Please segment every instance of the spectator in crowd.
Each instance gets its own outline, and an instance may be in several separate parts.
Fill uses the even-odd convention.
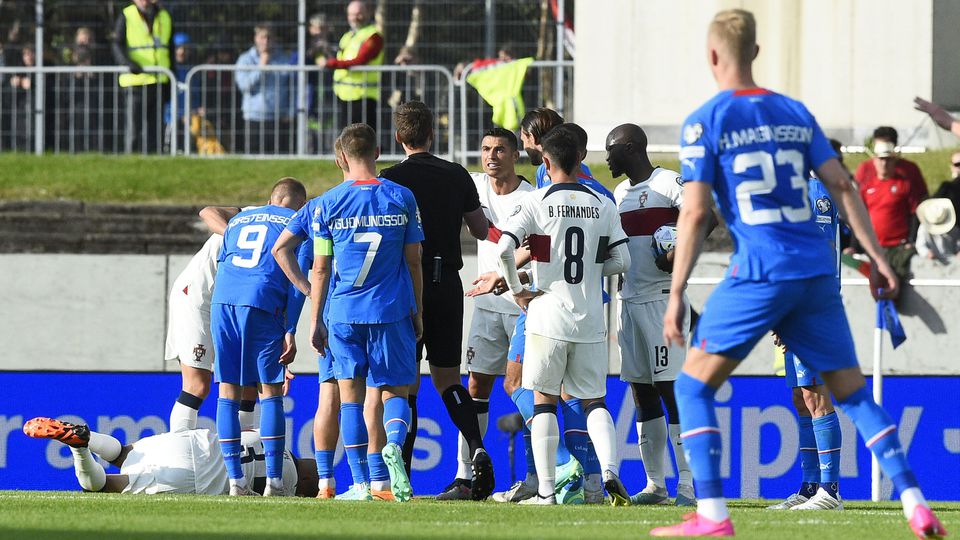
[[[307,72],[308,153],[317,153],[323,148],[332,148],[333,141],[337,136],[333,120],[333,99],[328,93],[333,85],[333,74],[329,69],[316,72]],[[307,62],[324,67],[328,58],[335,57],[337,48],[335,35],[325,14],[317,13],[309,18],[306,56]]]
[[[326,58],[335,56],[336,52],[335,37],[333,33],[332,27],[327,20],[326,15],[322,13],[313,14],[309,19],[308,24],[307,58],[313,59],[317,65],[325,65]]]
[[[407,73],[403,72],[391,72],[390,77],[393,90],[388,101],[389,106],[394,109],[401,104],[410,101],[422,101],[425,93],[424,87],[425,83],[422,72]],[[398,53],[394,60],[394,65],[401,66],[409,66],[418,63],[416,53],[413,47],[403,46]]]
[[[170,98],[169,77],[164,74],[146,73],[145,68],[155,67],[174,69],[173,21],[169,12],[155,0],[134,0],[122,12],[115,25],[115,37],[112,48],[115,62],[119,65],[127,65],[130,71],[119,76],[119,86],[124,89],[123,93],[126,105],[125,151],[129,153],[135,151],[154,153],[160,150],[161,136],[161,115],[164,105]]]
[[[947,263],[960,253],[960,230],[956,223],[956,212],[952,202],[945,198],[931,198],[920,203],[917,208],[917,213],[919,224],[916,246],[918,254],[922,257]]]
[[[176,102],[178,114],[181,120],[178,130],[178,138],[182,135],[184,129],[188,129],[192,112],[200,107],[201,93],[200,76],[195,76],[191,82],[191,93],[189,107],[186,101],[186,77],[192,67],[190,46],[191,42],[189,35],[179,31],[173,37],[175,52],[174,73],[177,81]],[[169,102],[164,109],[164,123],[166,127],[165,131],[164,148],[169,147],[172,135],[171,123],[172,119],[172,107]]]
[[[910,259],[916,252],[914,245],[917,224],[915,213],[918,204],[929,195],[920,170],[914,163],[899,157],[896,149],[898,134],[893,127],[881,126],[873,132],[873,157],[859,165],[855,174],[861,196],[869,213],[880,243],[886,250],[887,258],[897,275],[905,282],[909,278]]]
[[[8,96],[10,107],[13,111],[10,121],[11,137],[9,149],[23,151],[27,151],[33,149],[34,139],[34,75],[29,73],[15,73],[9,78],[10,92]],[[26,68],[30,68],[36,66],[36,53],[33,45],[22,45],[19,65]]]
[[[61,61],[66,64],[77,65],[75,57],[77,49],[88,49],[91,61],[88,65],[98,65],[103,63],[93,30],[85,25],[76,29],[72,44],[62,50]],[[88,52],[82,52],[81,55],[86,56]]]
[[[244,121],[244,133],[238,150],[252,154],[266,154],[287,153],[291,146],[291,123],[294,101],[291,95],[292,83],[292,72],[286,72],[251,70],[236,71],[236,84],[242,93],[242,114]],[[274,44],[274,35],[271,28],[262,24],[254,28],[254,46],[239,56],[236,66],[282,66],[290,64],[290,56]]]
[[[929,115],[934,122],[940,127],[945,130],[951,131],[955,136],[960,137],[960,120],[955,118],[941,106],[918,97],[914,99],[915,108]]]
[[[469,63],[463,62],[458,63],[454,69],[454,78],[458,80],[461,78],[463,72],[468,66],[473,70],[500,62],[508,62],[514,59],[513,45],[508,43],[499,47],[496,58],[478,58]]]
[[[951,180],[943,182],[934,194],[933,198],[946,198],[951,201],[955,211],[955,214],[960,213],[960,152],[956,152],[951,155],[951,163],[950,167],[951,173]]]
[[[347,17],[350,28],[341,38],[336,58],[328,58],[325,64],[327,68],[334,69],[333,82],[334,91],[339,103],[339,123],[340,127],[359,122],[366,123],[376,130],[378,122],[378,106],[381,90],[381,74],[376,72],[349,70],[356,66],[378,66],[384,64],[384,38],[372,21],[372,13],[366,2],[359,0],[352,0],[347,7]]]

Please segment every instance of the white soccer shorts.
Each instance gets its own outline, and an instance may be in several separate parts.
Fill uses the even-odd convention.
[[[220,495],[225,493],[228,485],[227,475],[216,434],[206,428],[155,435],[141,439],[134,443],[121,468],[120,474],[128,476],[129,483],[122,491],[126,494],[146,494],[171,493]]]
[[[563,341],[528,333],[526,337],[525,353],[522,371],[522,386],[527,389],[538,391],[550,395],[561,395],[561,385],[566,393],[580,399],[592,399],[605,397],[606,391],[606,378],[608,371],[608,351],[606,341],[591,343],[580,343]]]
[[[667,298],[641,303],[634,303],[627,301],[619,301],[619,314],[618,337],[621,361],[621,380],[625,382],[647,384],[663,381],[676,381],[686,357],[686,348],[682,346],[667,346],[663,339],[663,319],[668,303]],[[683,331],[685,339],[689,336],[689,304],[684,297],[686,313]]]
[[[196,300],[179,290],[173,290],[170,295],[165,357],[166,360],[178,359],[184,365],[213,372],[214,362],[214,348],[210,330],[210,315],[209,306],[199,306]]]
[[[468,371],[491,375],[504,375],[510,343],[519,314],[501,313],[478,308],[474,308],[473,316],[468,338],[466,356]]]

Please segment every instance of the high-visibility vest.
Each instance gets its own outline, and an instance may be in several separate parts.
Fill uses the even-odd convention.
[[[379,72],[352,71],[348,69],[336,69],[334,73],[334,92],[341,101],[354,101],[364,98],[379,100],[381,75]],[[339,43],[338,60],[348,60],[356,58],[363,43],[377,32],[376,26],[371,24],[354,32],[350,31],[344,34]],[[382,65],[384,60],[384,52],[382,47],[377,56],[366,65]]]
[[[126,26],[126,38],[128,55],[131,60],[144,68],[149,67],[158,67],[171,68],[171,61],[169,51],[169,46],[172,35],[172,18],[167,10],[161,8],[155,13],[152,31],[147,25],[146,21],[134,3],[123,10]],[[124,73],[119,76],[119,85],[123,87],[140,86],[168,82],[168,77],[162,74],[142,73],[143,74]]]

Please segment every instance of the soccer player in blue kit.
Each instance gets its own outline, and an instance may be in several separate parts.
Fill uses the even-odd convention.
[[[307,201],[304,185],[292,178],[283,178],[274,185],[268,205],[242,211],[231,218],[224,233],[211,309],[211,329],[216,353],[215,376],[220,385],[216,422],[222,452],[230,480],[230,495],[254,495],[241,466],[241,444],[239,411],[242,387],[258,386],[261,405],[260,431],[265,453],[267,480],[264,496],[285,496],[282,479],[285,424],[282,397],[284,366],[294,360],[296,353],[294,335],[305,296],[292,285],[270,254],[270,249],[294,214]],[[309,249],[302,249],[298,258],[302,268],[309,268],[312,261]]]
[[[727,276],[712,293],[691,339],[691,346],[682,372],[675,385],[685,448],[697,487],[698,509],[680,524],[652,529],[652,536],[734,536],[734,531],[722,492],[721,464],[722,446],[714,402],[716,390],[767,332],[773,329],[808,369],[817,370],[898,491],[911,529],[921,539],[947,534],[923,497],[900,444],[894,422],[872,398],[859,369],[852,338],[838,290],[829,246],[817,229],[807,196],[809,170],[815,170],[875,265],[877,276],[871,283],[872,292],[885,298],[894,295],[899,287],[896,276],[885,259],[863,204],[814,118],[801,103],[755,85],[751,66],[758,53],[755,19],[750,12],[737,9],[719,12],[711,22],[708,34],[708,60],[720,92],[687,119],[682,130],[680,156],[685,182],[684,204],[678,221],[678,238],[669,303],[664,319],[664,337],[667,343],[683,344],[682,323],[686,312],[681,297],[702,245],[713,195],[736,241]]]
[[[363,414],[363,404],[367,384],[380,389],[383,402],[382,418],[387,442],[381,454],[389,472],[391,491],[396,501],[405,502],[412,498],[412,489],[403,463],[402,448],[411,419],[407,398],[409,387],[416,379],[416,341],[422,334],[422,276],[420,258],[420,243],[424,237],[415,198],[411,190],[385,179],[376,177],[375,161],[379,154],[375,132],[367,124],[355,124],[345,127],[338,140],[340,151],[337,161],[347,164],[344,182],[323,194],[315,221],[318,225],[315,273],[318,302],[313,313],[322,313],[327,300],[327,291],[332,272],[332,259],[336,259],[336,281],[329,298],[328,322],[319,316],[313,321],[312,344],[322,355],[329,345],[341,400],[341,428],[345,449],[360,445],[367,434]],[[369,499],[369,487],[361,483],[353,486],[356,498]]]

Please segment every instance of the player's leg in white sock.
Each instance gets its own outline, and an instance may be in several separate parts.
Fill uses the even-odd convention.
[[[91,431],[87,448],[95,455],[109,462],[114,462],[120,456],[122,449],[122,445],[119,440],[109,435],[97,432]]]
[[[210,371],[181,364],[182,384],[182,389],[171,411],[169,427],[169,432],[175,432],[196,429],[197,425],[198,410],[209,393],[212,375]]]
[[[637,412],[637,429],[640,454],[647,477],[647,488],[665,488],[665,464],[667,441],[667,426],[658,388],[652,384],[631,383],[631,387]]]
[[[602,399],[587,404],[584,408],[587,419],[587,430],[596,452],[602,470],[609,471],[619,476],[619,464],[616,451],[617,445],[615,426],[611,416]]]
[[[683,450],[682,441],[680,435],[681,431],[679,423],[674,424],[668,424],[669,437],[673,448],[674,456],[678,471],[678,485],[687,486],[693,486],[692,472]]]
[[[257,418],[256,407],[258,397],[256,387],[243,387],[240,403],[240,407],[238,415],[241,431],[246,431],[253,430],[259,423]]]
[[[89,447],[85,448],[71,448],[76,476],[82,488],[87,491],[100,491],[104,486],[106,482],[106,475],[103,468],[93,455]]]
[[[556,412],[556,404],[537,404],[531,424],[531,433],[533,450],[539,485],[539,493],[541,497],[553,496],[555,490],[556,470],[556,453],[559,442],[559,427]]]

